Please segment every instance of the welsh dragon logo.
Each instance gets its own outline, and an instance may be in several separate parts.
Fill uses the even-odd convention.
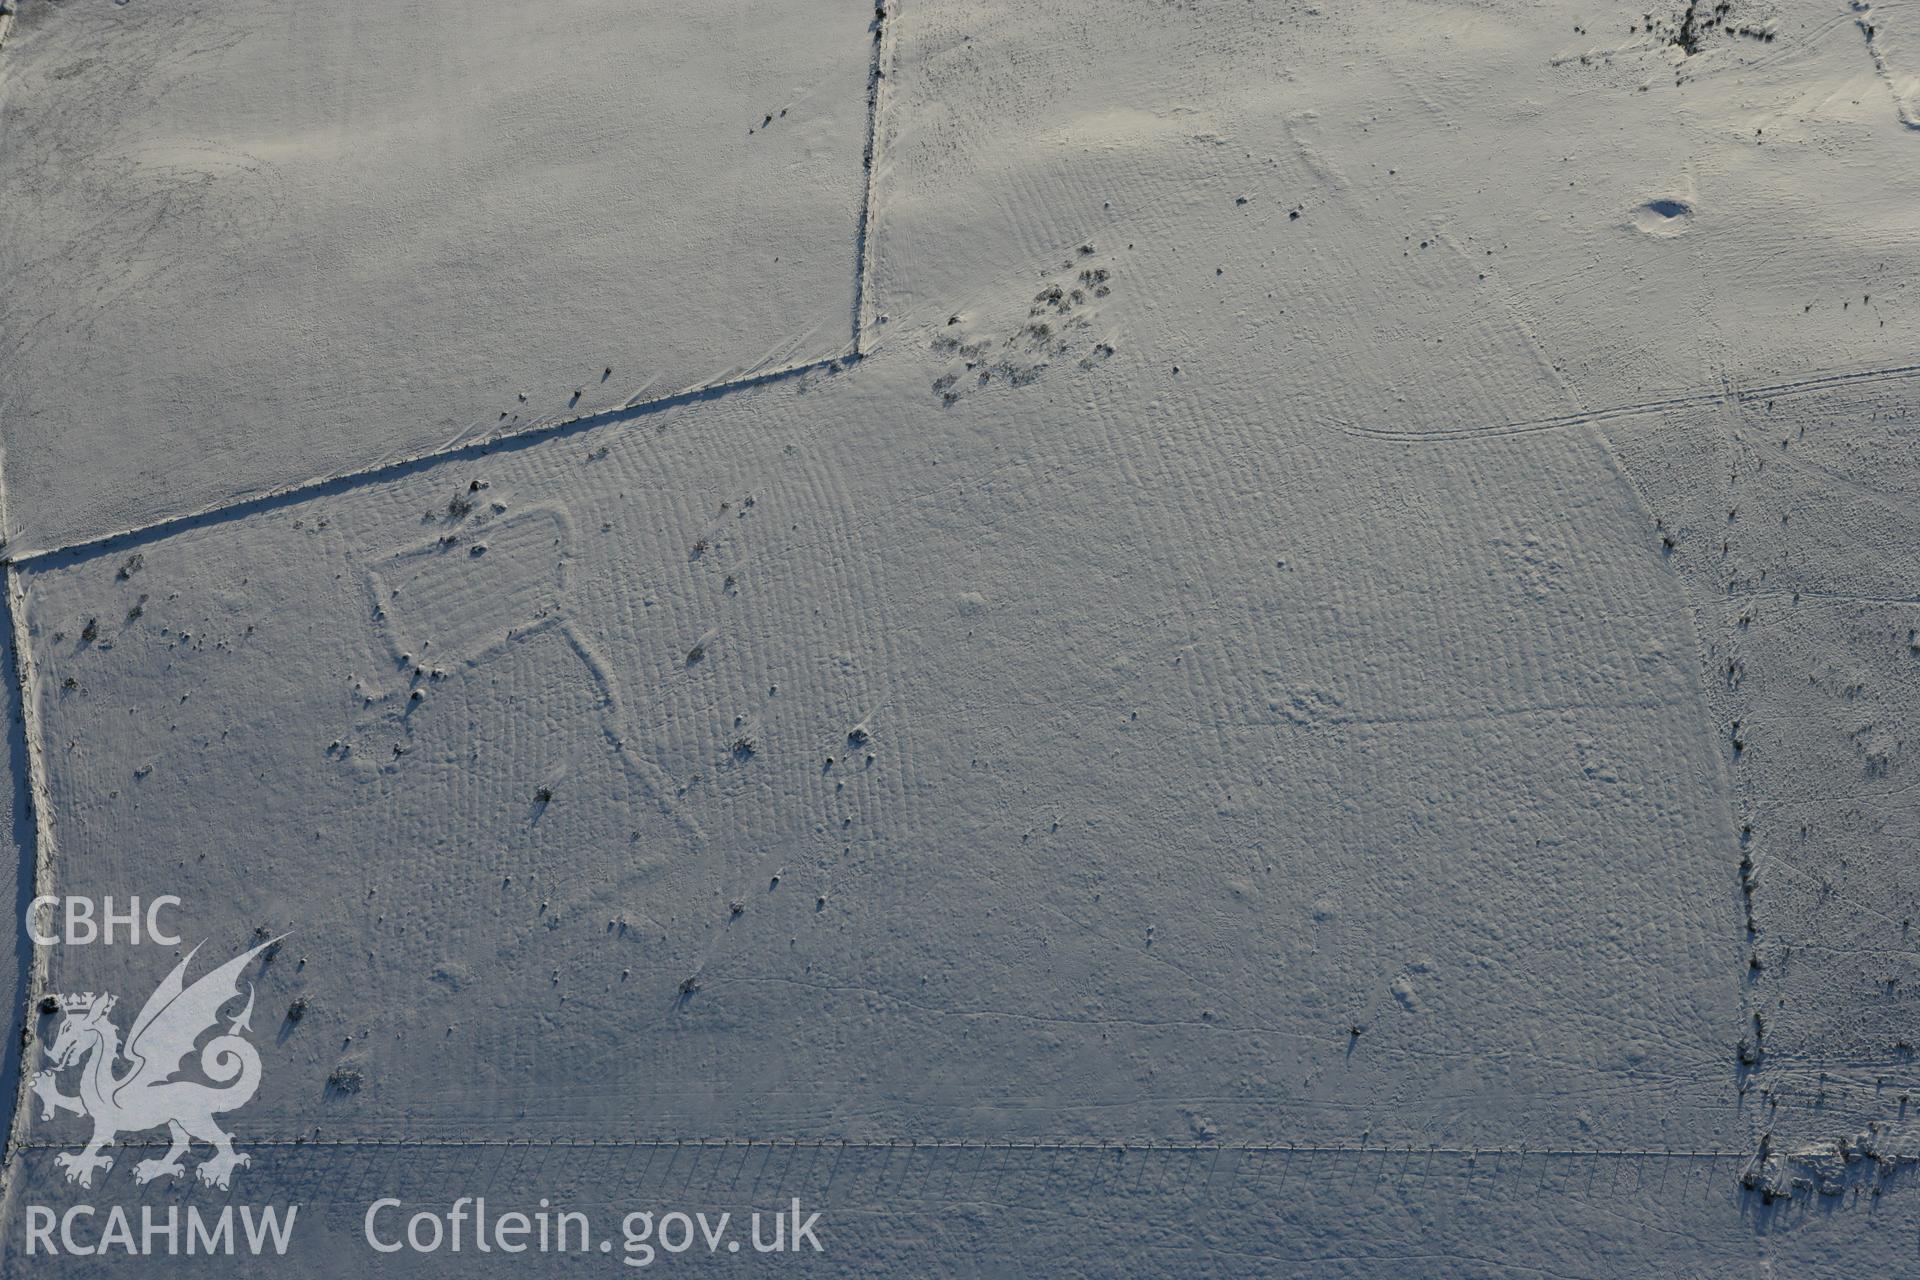
[[[244,1008],[199,1050],[199,1069],[209,1082],[176,1078],[204,1034],[219,1027],[221,1009],[239,996],[240,975],[250,961],[280,940],[274,939],[253,948],[186,986],[185,973],[198,947],[181,960],[146,1001],[123,1042],[111,1016],[117,997],[89,992],[60,998],[64,1017],[47,1058],[52,1070],[36,1073],[29,1087],[41,1101],[43,1122],[64,1111],[91,1117],[95,1130],[83,1151],[55,1156],[68,1181],[91,1188],[95,1172],[112,1168],[113,1157],[103,1153],[121,1134],[165,1126],[172,1142],[164,1156],[137,1162],[134,1179],[143,1184],[160,1177],[185,1175],[182,1160],[195,1140],[211,1145],[215,1153],[197,1166],[196,1176],[208,1186],[227,1189],[234,1169],[251,1164],[249,1155],[234,1151],[232,1137],[215,1122],[214,1116],[238,1109],[253,1098],[262,1076],[259,1054],[241,1033],[249,1030],[254,1000],[250,983]],[[77,1097],[60,1093],[57,1074],[75,1066],[81,1070]]]

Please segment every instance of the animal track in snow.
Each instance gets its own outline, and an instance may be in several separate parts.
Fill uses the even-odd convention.
[[[1098,262],[1092,245],[1082,245],[1076,256],[1044,279],[1019,327],[997,339],[969,333],[957,314],[930,342],[931,352],[947,359],[946,369],[932,382],[932,391],[949,407],[970,393],[999,381],[1014,387],[1029,385],[1057,363],[1072,361],[1082,372],[1093,369],[1116,354],[1112,343],[1093,337],[1093,322],[1114,288],[1114,269]]]

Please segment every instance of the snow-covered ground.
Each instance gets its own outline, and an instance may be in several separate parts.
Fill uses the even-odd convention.
[[[196,940],[202,966],[287,934],[248,974],[262,1083],[229,1127],[254,1160],[225,1189],[133,1179],[134,1147],[83,1191],[56,1162],[88,1128],[21,1095],[5,1195],[6,1266],[84,1275],[107,1261],[25,1255],[33,1206],[302,1204],[287,1258],[148,1260],[140,1274],[534,1274],[618,1267],[613,1257],[373,1254],[361,1236],[369,1203],[554,1205],[747,1212],[798,1198],[824,1215],[814,1271],[836,1274],[1780,1275],[1914,1266],[1920,1218],[1912,721],[1920,700],[1918,11],[1910,6],[1296,5],[906,1],[864,6],[273,7],[29,0],[0,54],[0,321],[11,636],[21,647],[10,765],[19,894],[179,896],[184,946],[13,948],[26,994],[116,991],[131,1012]],[[28,1012],[30,1072],[64,1019]]]
[[[573,417],[839,351],[851,332],[869,69],[869,6],[838,2],[562,0],[534,5],[429,2],[294,6],[270,0],[65,4],[22,7],[0,80],[6,139],[0,146],[0,252],[8,534],[21,549],[39,549],[507,429]]]

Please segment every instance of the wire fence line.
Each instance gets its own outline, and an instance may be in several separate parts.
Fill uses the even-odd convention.
[[[1244,1153],[1322,1155],[1439,1155],[1459,1157],[1650,1158],[1685,1160],[1751,1160],[1753,1151],[1709,1148],[1598,1147],[1592,1148],[1510,1145],[1467,1146],[1405,1143],[1233,1142],[1074,1139],[721,1137],[663,1138],[541,1136],[331,1136],[249,1137],[236,1135],[234,1142],[243,1147],[384,1148],[557,1148],[580,1149],[763,1149],[893,1151],[998,1151],[1088,1154],[1137,1153]],[[34,1138],[12,1144],[16,1151],[65,1149],[74,1143]],[[119,1147],[164,1148],[170,1144],[164,1136],[120,1139]]]

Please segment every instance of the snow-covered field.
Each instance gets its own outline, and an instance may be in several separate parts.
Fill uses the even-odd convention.
[[[556,421],[839,352],[851,328],[869,72],[868,7],[848,0],[797,5],[760,0],[558,0],[528,6],[427,1],[294,6],[274,0],[66,4],[31,0],[7,43],[0,176],[7,347],[4,400],[10,538],[37,550],[514,428]]]
[[[659,1265],[844,1274],[1533,1276],[1899,1273],[1920,1264],[1917,782],[1905,743],[1920,705],[1920,7],[1889,5],[1290,5],[1124,2],[483,6],[24,0],[0,51],[0,438],[5,465],[15,896],[176,897],[181,946],[17,945],[6,952],[24,1013],[3,1095],[16,1100],[1,1213],[6,1274],[618,1275],[625,1212],[819,1210],[822,1254],[660,1253]],[[197,941],[190,977],[284,934],[246,969],[259,1091],[222,1122],[252,1159],[222,1187],[135,1172],[163,1131],[124,1134],[114,1165],[68,1180],[90,1125],[31,1089],[80,992],[119,994],[118,1031]],[[99,1211],[301,1205],[285,1257],[49,1257],[33,1226],[84,1202]],[[369,1204],[398,1200],[382,1232],[473,1195],[589,1212],[606,1254],[376,1253],[364,1236]]]

